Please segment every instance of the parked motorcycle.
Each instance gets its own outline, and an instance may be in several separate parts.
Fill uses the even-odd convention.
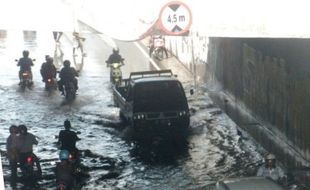
[[[22,174],[22,179],[25,183],[30,185],[34,184],[36,180],[40,179],[42,176],[42,172],[41,167],[39,161],[34,153],[30,153],[32,154],[29,154],[21,156],[20,167]]]
[[[122,73],[121,68],[124,64],[123,63],[119,63],[115,62],[115,63],[108,64],[106,65],[110,67],[110,80],[114,85],[119,86],[121,84],[122,80]]]

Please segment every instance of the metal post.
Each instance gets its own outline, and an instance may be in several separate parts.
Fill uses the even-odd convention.
[[[191,38],[192,53],[192,60],[193,68],[194,82],[194,86],[196,92],[197,89],[197,79],[196,74],[197,76],[196,69],[196,65],[195,61],[194,48],[193,35]]]

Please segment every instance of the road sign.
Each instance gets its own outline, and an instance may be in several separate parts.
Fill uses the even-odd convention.
[[[181,35],[187,32],[191,26],[192,18],[191,12],[188,6],[182,2],[174,1],[168,3],[161,9],[159,20],[161,29],[166,33],[172,35]]]

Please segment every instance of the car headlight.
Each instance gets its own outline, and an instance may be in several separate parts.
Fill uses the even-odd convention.
[[[136,114],[134,117],[135,120],[138,120],[145,119],[145,115],[143,114]]]
[[[180,117],[185,116],[187,115],[187,111],[180,111],[179,114]]]

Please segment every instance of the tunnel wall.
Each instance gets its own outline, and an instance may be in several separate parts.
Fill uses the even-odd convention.
[[[263,38],[257,39],[227,38],[210,38],[209,44],[208,63],[208,75],[212,75],[212,79],[220,84],[227,97],[214,96],[220,104],[227,101],[229,96],[229,104],[234,105],[239,105],[251,113],[251,119],[243,117],[241,111],[229,111],[236,122],[242,127],[246,128],[267,150],[275,152],[280,155],[281,159],[296,165],[309,165],[310,159],[310,52],[310,40],[306,39],[279,39]],[[226,102],[221,105],[227,109]],[[262,132],[261,128],[266,128]],[[252,124],[244,124],[247,122]]]

